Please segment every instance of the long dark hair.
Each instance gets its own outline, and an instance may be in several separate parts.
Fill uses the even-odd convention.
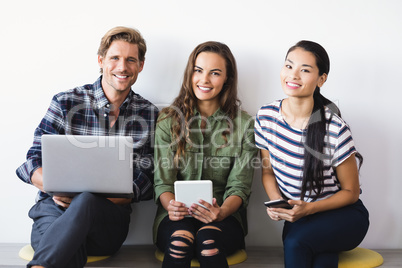
[[[228,119],[234,119],[240,107],[240,102],[238,98],[237,91],[238,82],[237,67],[235,59],[231,51],[227,45],[216,41],[209,41],[198,45],[192,52],[189,57],[184,73],[184,76],[181,88],[179,94],[175,99],[172,105],[160,111],[163,115],[159,121],[160,121],[173,116],[175,123],[172,127],[172,134],[174,138],[174,143],[177,143],[177,149],[175,157],[175,161],[178,161],[179,157],[183,156],[184,154],[186,144],[190,144],[192,143],[189,137],[191,120],[194,115],[194,109],[197,105],[197,99],[194,93],[192,85],[192,79],[195,66],[195,62],[199,54],[203,52],[210,52],[218,54],[225,59],[227,79],[219,95],[219,100],[220,108],[228,117]],[[223,138],[227,141],[226,135],[228,135],[230,131],[230,127],[222,132]],[[228,122],[228,126],[230,126],[230,122]]]
[[[317,86],[313,94],[314,102],[313,110],[305,134],[304,148],[305,146],[303,173],[301,195],[300,199],[303,200],[308,190],[310,196],[314,202],[318,198],[321,193],[324,186],[323,184],[324,164],[322,155],[325,144],[325,137],[327,133],[327,121],[325,117],[325,107],[330,109],[331,115],[328,121],[331,121],[333,114],[335,114],[341,117],[340,109],[331,101],[323,96],[320,92],[320,87]],[[302,40],[288,50],[286,57],[291,52],[297,48],[300,48],[313,54],[316,60],[316,64],[319,70],[319,75],[328,74],[330,69],[330,61],[326,51],[320,44],[310,41]],[[359,170],[363,162],[363,158],[361,154],[356,152],[355,156],[359,161]],[[315,196],[312,196],[314,191]]]

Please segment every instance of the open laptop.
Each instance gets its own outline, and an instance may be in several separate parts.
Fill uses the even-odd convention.
[[[133,169],[132,165],[133,145],[133,138],[124,136],[90,136],[68,135],[42,135],[42,164],[43,186],[45,191],[51,195],[65,195],[72,196],[78,193],[85,192],[97,193],[109,197],[124,197],[128,198],[133,197]]]

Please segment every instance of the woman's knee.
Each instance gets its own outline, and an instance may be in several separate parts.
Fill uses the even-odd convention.
[[[177,230],[172,234],[170,238],[170,242],[168,246],[168,253],[171,257],[176,258],[184,258],[191,252],[193,247],[192,246],[194,241],[194,237],[192,233],[188,231],[184,230]]]
[[[308,245],[302,239],[298,239],[298,237],[289,237],[289,236],[283,241],[284,251],[289,253],[293,252],[308,251],[309,249]]]
[[[201,256],[203,256],[207,257],[214,256],[220,253],[221,243],[220,239],[221,239],[222,230],[219,228],[215,226],[204,226],[198,231],[196,241],[197,239],[197,245],[200,251]]]

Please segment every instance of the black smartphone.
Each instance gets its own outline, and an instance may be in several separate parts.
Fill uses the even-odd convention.
[[[293,208],[286,200],[282,199],[277,199],[279,200],[273,200],[264,202],[265,206],[272,208],[280,208],[291,209]]]

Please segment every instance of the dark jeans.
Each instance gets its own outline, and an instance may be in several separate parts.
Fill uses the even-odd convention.
[[[103,197],[88,193],[83,193],[74,197],[68,209],[64,209],[55,204],[51,197],[41,201],[34,205],[29,212],[29,216],[33,219],[34,223],[32,228],[31,239],[31,244],[35,251],[33,259],[27,267],[34,265],[40,265],[49,268],[56,267],[54,268],[68,267],[75,268],[84,266],[87,259],[87,255],[112,255],[120,248],[127,235],[129,226],[131,209],[130,205],[124,206],[119,206],[114,204],[110,201]]]
[[[340,251],[350,250],[358,246],[366,235],[369,225],[369,215],[367,210],[360,199],[356,203],[342,208],[315,214],[304,217],[293,223],[285,222],[283,233],[283,237],[285,260],[285,268],[308,268],[312,267],[317,268],[338,268],[338,255]]]
[[[170,221],[167,215],[159,226],[156,246],[165,253],[164,260],[162,267],[186,268],[190,267],[191,259],[196,255],[201,267],[215,268],[213,267],[221,268],[228,267],[226,257],[245,247],[244,234],[241,226],[237,220],[231,216],[220,222],[216,222],[205,224],[193,218],[189,217],[179,221]],[[179,237],[172,234],[179,230],[186,230],[192,234],[194,240],[188,239],[188,237]],[[217,250],[217,254],[206,254],[202,251]],[[173,246],[175,242],[182,242],[186,246]]]

